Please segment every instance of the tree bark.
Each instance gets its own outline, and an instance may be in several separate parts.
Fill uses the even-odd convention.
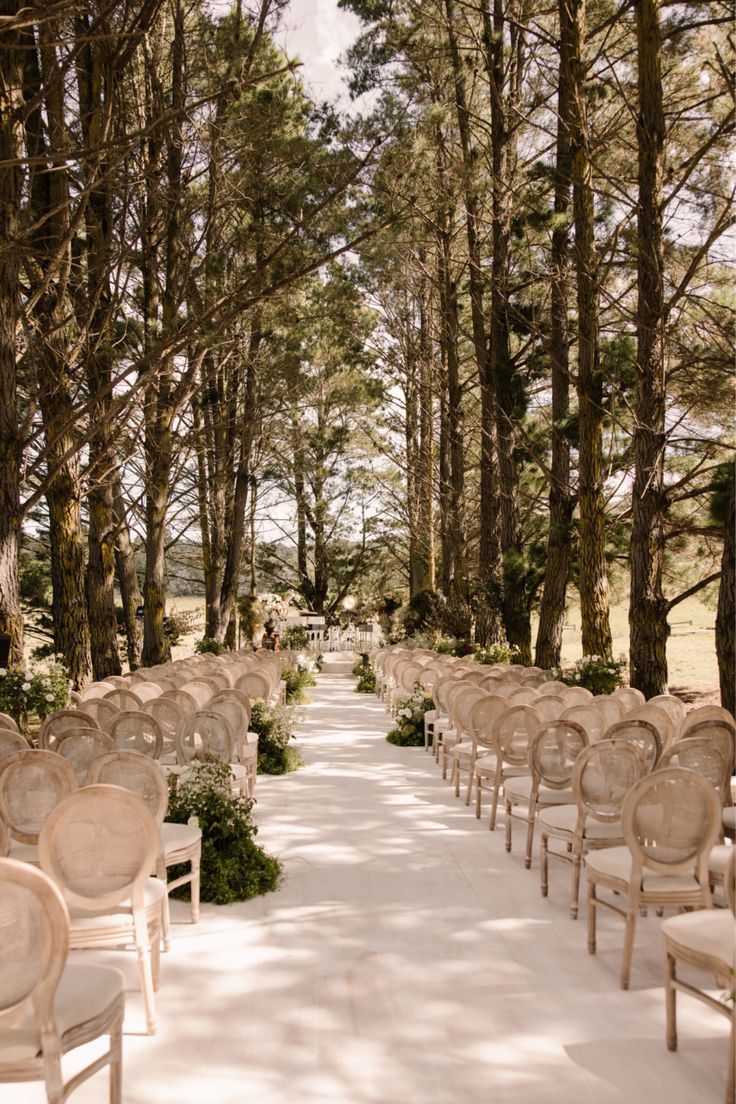
[[[546,554],[546,564],[536,644],[535,665],[547,669],[559,667],[571,549],[574,500],[570,485],[570,445],[562,425],[569,412],[569,359],[568,304],[570,175],[570,67],[572,30],[569,5],[564,1],[560,6],[560,57],[558,79],[558,114],[554,182],[554,221],[552,233],[550,268],[551,309],[550,326],[551,394],[552,421],[551,438],[551,474],[549,492],[549,530]]]
[[[648,698],[666,692],[668,679],[666,644],[668,636],[667,605],[662,589],[666,497],[664,484],[665,436],[665,320],[663,232],[663,190],[665,147],[665,123],[662,92],[659,0],[636,0],[639,108],[637,118],[637,138],[639,162],[639,190],[637,218],[638,272],[637,353],[637,386],[634,420],[633,445],[635,465],[632,495],[631,572],[629,616],[630,636],[630,682]]]
[[[579,418],[579,584],[581,608],[583,654],[611,658],[612,639],[610,630],[608,580],[605,553],[605,510],[602,467],[602,382],[599,359],[599,277],[597,249],[594,234],[594,198],[586,94],[585,42],[587,33],[585,0],[562,0],[567,6],[571,29],[571,116],[570,139],[572,166],[578,320],[578,376],[577,383]]]
[[[736,715],[736,643],[735,639],[736,625],[736,477],[732,474],[729,501],[725,522],[724,543],[721,567],[721,574],[716,621],[715,642],[718,662],[720,691],[722,706]]]
[[[20,261],[19,244],[23,173],[19,163],[24,151],[24,134],[22,118],[23,96],[23,53],[18,30],[5,30],[0,45],[0,161],[4,167],[0,167],[0,632],[10,637],[9,666],[20,666],[23,662],[23,622],[19,591],[19,562],[21,511],[20,494],[20,473],[23,448],[17,398],[16,355],[16,334],[19,304]],[[23,6],[22,0],[0,0],[0,15],[12,18]]]
[[[140,620],[136,616],[136,610],[142,604],[142,600],[135,560],[135,552],[132,545],[119,477],[114,484],[114,516],[116,529],[115,550],[116,571],[123,609],[123,620],[126,636],[129,671],[135,671],[140,665],[142,636]]]

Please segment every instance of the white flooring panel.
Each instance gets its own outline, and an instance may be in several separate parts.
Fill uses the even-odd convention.
[[[600,914],[597,957],[587,955],[584,901],[579,921],[568,920],[568,869],[550,865],[550,899],[540,898],[537,853],[531,872],[523,869],[523,826],[515,823],[514,854],[505,854],[502,815],[495,834],[455,797],[430,757],[419,749],[397,749],[384,742],[389,720],[375,697],[354,694],[354,680],[323,675],[298,730],[305,765],[297,774],[258,780],[259,842],[284,861],[285,879],[279,892],[228,908],[204,905],[199,926],[187,925],[187,905],[174,903],[173,950],[163,957],[157,1036],[145,1037],[134,953],[76,953],[123,967],[130,984],[124,1046],[124,1099],[127,1104],[631,1104],[713,1104],[723,1099],[728,1022],[682,994],[678,998],[680,1050],[674,1055],[665,1050],[660,923],[653,914],[639,923],[630,992],[617,988],[624,925],[616,917]],[[0,1086],[1,1104],[36,1104],[46,1099],[40,1086]],[[71,1096],[75,1104],[105,1104],[107,1073],[101,1073]]]

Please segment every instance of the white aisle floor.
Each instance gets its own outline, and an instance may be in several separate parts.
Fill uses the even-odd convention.
[[[279,892],[230,908],[205,905],[199,926],[189,927],[185,905],[174,905],[174,947],[162,960],[158,1034],[144,1037],[133,953],[111,953],[107,960],[123,966],[130,983],[124,1047],[124,1101],[128,1104],[613,1104],[714,1104],[724,1097],[727,1021],[686,997],[679,997],[680,1051],[665,1050],[660,927],[654,914],[639,924],[631,990],[623,993],[617,983],[623,932],[617,917],[601,916],[597,957],[586,953],[585,912],[576,923],[567,917],[568,873],[559,864],[551,869],[551,897],[540,898],[537,855],[531,872],[523,869],[521,830],[516,833],[514,854],[505,854],[502,826],[492,835],[453,794],[423,750],[395,748],[385,742],[388,720],[376,698],[355,695],[351,679],[323,675],[298,730],[305,766],[290,776],[258,780],[259,841],[284,861],[285,877]],[[35,1104],[45,1099],[41,1086],[1,1086],[1,1104]],[[102,1072],[72,1095],[75,1104],[105,1104],[108,1076]]]

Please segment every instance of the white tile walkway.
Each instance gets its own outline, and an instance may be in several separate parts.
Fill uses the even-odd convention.
[[[623,928],[614,917],[600,917],[598,957],[586,955],[584,914],[576,923],[567,918],[568,871],[552,867],[550,899],[539,896],[537,857],[531,871],[524,871],[519,831],[512,856],[504,853],[502,825],[493,835],[453,795],[424,751],[386,745],[387,716],[375,698],[354,695],[353,681],[324,675],[298,730],[306,766],[294,775],[258,781],[260,841],[286,864],[283,888],[273,895],[232,907],[205,906],[199,927],[187,926],[185,905],[175,905],[174,947],[163,959],[157,1036],[138,1035],[142,1022],[139,994],[130,992],[124,1067],[126,1104],[558,1104],[714,1104],[724,1097],[727,1021],[685,997],[679,999],[680,1052],[666,1051],[658,921],[653,915],[640,923],[630,992],[617,988]],[[2,1086],[1,1104],[34,1104],[45,1099],[39,1086]],[[106,1074],[100,1074],[73,1095],[74,1104],[105,1104]],[[110,954],[109,961],[122,964],[135,990],[133,954]]]

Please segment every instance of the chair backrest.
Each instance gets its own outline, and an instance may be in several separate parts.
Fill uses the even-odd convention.
[[[581,752],[575,763],[572,776],[572,788],[578,810],[579,824],[584,824],[587,815],[599,821],[612,823],[620,819],[624,801],[631,788],[646,772],[645,760],[637,747],[625,740],[611,739],[591,744]]]
[[[163,691],[161,686],[156,682],[150,680],[142,681],[138,680],[131,688],[141,703],[160,696]]]
[[[115,719],[110,729],[110,734],[113,739],[115,748],[119,750],[135,750],[154,759],[159,759],[162,753],[164,740],[161,728],[155,716],[144,710],[122,711]]]
[[[454,725],[464,736],[472,736],[472,712],[476,705],[481,702],[489,696],[487,691],[472,683],[466,686],[460,693],[453,692],[450,708],[450,715]]]
[[[142,705],[142,698],[138,696],[134,690],[126,687],[119,687],[105,694],[105,700],[109,701],[115,705],[120,711],[129,710],[140,710]]]
[[[696,736],[708,738],[720,745],[729,763],[730,772],[733,773],[734,761],[734,753],[736,738],[736,728],[728,721],[721,719],[706,720],[699,721],[683,730],[674,743],[678,744],[681,740],[686,740]]]
[[[220,690],[210,698],[208,704],[208,708],[213,704],[223,701],[234,701],[239,703],[245,710],[247,714],[249,723],[252,710],[251,699],[241,690],[234,687]]]
[[[505,762],[513,766],[528,765],[528,747],[530,739],[543,722],[541,716],[531,705],[511,705],[497,720],[494,727],[496,742]]]
[[[532,735],[528,747],[528,762],[531,775],[534,781],[549,788],[560,790],[570,785],[575,762],[580,754],[588,744],[588,737],[583,727],[573,721],[554,720],[545,723]]]
[[[594,695],[587,688],[580,686],[563,686],[559,693],[568,708],[572,707],[579,704],[589,704]]]
[[[456,686],[459,680],[453,675],[439,679],[434,687],[433,693],[433,697],[438,709],[447,714],[447,704],[450,691]]]
[[[0,730],[2,729],[19,732],[18,724],[10,715],[0,712]]]
[[[91,682],[82,692],[80,696],[83,702],[92,699],[104,698],[106,694],[117,688],[113,682],[106,680]]]
[[[535,705],[538,695],[536,689],[525,684],[513,690],[507,697],[509,704],[518,705],[524,704],[529,705]]]
[[[727,903],[732,912],[736,917],[736,847],[732,847],[726,865],[724,873],[724,890]]]
[[[227,691],[222,691],[210,699],[206,709],[221,714],[229,723],[234,739],[238,758],[240,758],[245,739],[247,735],[250,716],[250,712],[238,701],[232,698],[221,696],[230,693]]]
[[[641,779],[626,796],[622,812],[624,837],[633,857],[632,878],[644,867],[663,873],[679,874],[694,871],[700,882],[705,899],[709,900],[708,860],[710,851],[717,838],[721,821],[721,803],[718,794],[707,778],[697,772],[679,767],[669,767],[654,772]]]
[[[29,746],[27,742],[19,732],[6,729],[0,728],[0,762],[21,751],[29,750]]]
[[[601,712],[605,719],[605,729],[623,718],[626,711],[622,700],[606,694],[595,695],[591,703]]]
[[[723,721],[731,725],[736,731],[736,721],[730,711],[721,706],[713,705],[704,705],[696,708],[686,713],[678,727],[675,739],[681,739],[685,732],[695,724],[708,720]]]
[[[620,687],[612,692],[611,697],[616,698],[622,701],[626,712],[637,707],[645,702],[645,697],[643,693],[637,689],[632,687]]]
[[[114,718],[120,713],[120,709],[112,702],[102,697],[98,698],[91,697],[83,700],[79,707],[81,711],[87,713],[92,719],[98,728],[104,731],[109,731],[109,727]]]
[[[540,698],[539,694],[533,703],[533,705],[545,722],[559,719],[566,710],[565,704],[558,695],[547,695]]]
[[[78,785],[75,773],[69,764],[55,753],[45,750],[28,750],[19,752],[3,762],[0,768],[0,815],[7,825],[12,837],[20,842],[32,845],[36,843],[42,826],[51,809],[77,789]]]
[[[635,746],[644,759],[648,771],[653,770],[659,761],[662,751],[661,740],[657,729],[650,721],[642,719],[631,719],[627,717],[608,728],[604,734],[603,739],[625,740]]]
[[[137,794],[149,810],[158,824],[163,823],[168,803],[168,786],[163,773],[156,763],[149,756],[133,750],[117,750],[101,756],[94,760],[89,769],[87,779],[88,785],[105,784],[119,786]]]
[[[9,827],[3,818],[0,815],[0,857],[4,857],[8,855],[11,844],[11,835]]]
[[[86,785],[88,768],[95,758],[115,748],[115,743],[111,736],[98,730],[78,728],[65,733],[58,742],[55,752],[68,763],[74,771],[80,786]]]
[[[236,688],[244,692],[248,696],[251,701],[262,700],[267,701],[270,695],[270,688],[269,683],[265,675],[258,672],[248,672],[237,679]]]
[[[419,684],[424,690],[431,691],[441,676],[434,666],[427,666],[423,668],[419,677]]]
[[[235,737],[229,722],[222,714],[205,708],[189,715],[183,720],[177,730],[176,737],[177,761],[184,765],[195,759],[203,759],[210,756],[227,763],[232,762]]]
[[[153,718],[158,724],[162,737],[161,756],[172,755],[175,751],[175,736],[177,727],[187,713],[195,711],[193,707],[185,710],[177,701],[163,694],[160,698],[152,699],[144,704],[143,711]]]
[[[471,734],[477,746],[482,749],[496,750],[495,733],[495,723],[509,708],[507,700],[499,695],[486,693],[484,697],[476,701],[471,710],[469,720]]]
[[[723,805],[730,801],[731,749],[729,745],[717,740],[710,739],[706,736],[692,735],[678,741],[665,750],[658,765],[658,770],[671,766],[677,766],[696,771],[709,779],[719,793]]]
[[[662,750],[669,746],[674,740],[675,727],[667,711],[659,706],[652,705],[648,702],[626,714],[624,719],[629,720],[641,719],[649,721],[656,729],[659,734]]]
[[[39,735],[39,743],[41,748],[47,750],[55,750],[59,740],[64,733],[82,727],[88,727],[93,729],[97,727],[93,719],[85,712],[75,709],[67,709],[58,711],[46,717],[42,723]]]
[[[414,691],[419,682],[423,669],[420,664],[413,662],[409,662],[397,669],[397,674],[399,686],[410,694]]]
[[[682,722],[685,717],[687,712],[687,708],[684,702],[679,698],[673,695],[667,694],[661,694],[653,697],[646,702],[647,705],[657,707],[666,712],[676,730]]]
[[[0,862],[0,1009],[3,1022],[4,1043],[12,1054],[15,1030],[21,1045],[31,1037],[40,1036],[42,1031],[58,1041],[58,1029],[54,1017],[54,997],[66,963],[69,944],[69,914],[61,892],[50,878],[33,865],[3,857]],[[29,1015],[38,1027],[29,1030]]]
[[[181,709],[185,713],[195,711],[198,707],[198,702],[193,695],[181,687],[177,688],[179,689],[164,692],[159,699],[152,700],[160,700],[164,699],[174,701]]]
[[[42,869],[56,881],[69,905],[92,911],[109,909],[131,897],[134,908],[142,903],[146,882],[154,870],[160,849],[160,831],[150,811],[137,795],[119,786],[97,784],[79,789],[61,802],[48,814],[39,839],[39,858]]]
[[[561,692],[565,689],[565,685],[555,680],[547,680],[538,690],[538,701],[548,696],[560,698],[562,701]]]
[[[561,719],[573,721],[582,726],[586,733],[590,743],[595,742],[601,739],[608,726],[603,713],[596,708],[595,703],[573,706],[564,710],[561,715]]]

